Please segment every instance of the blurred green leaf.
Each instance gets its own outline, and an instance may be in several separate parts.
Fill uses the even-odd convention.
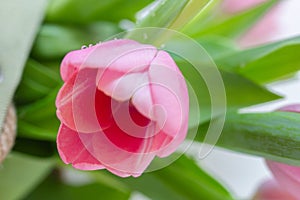
[[[18,106],[18,132],[19,136],[28,138],[44,140],[48,140],[52,141],[56,139],[56,137],[60,123],[56,116],[56,112],[55,101],[57,94],[59,88],[54,88],[49,94],[43,98],[37,101],[22,106]]]
[[[203,199],[226,200],[232,199],[228,191],[215,180],[205,172],[191,159],[183,155],[180,158],[170,165],[162,169],[152,172],[144,174],[138,179],[132,178],[128,178],[123,180],[126,184],[128,186],[133,189],[143,193],[152,199],[162,200],[169,199],[179,200],[188,199]]]
[[[249,79],[261,84],[277,80],[286,76],[288,76],[293,74],[300,70],[300,63],[299,56],[298,52],[300,51],[300,37],[295,37],[297,38],[290,39],[283,41],[270,44],[260,48],[252,49],[247,52],[252,54],[252,58],[258,58],[250,62],[246,63],[243,67],[240,68],[239,72]],[[259,54],[253,52],[255,51],[257,52],[264,49],[265,53],[260,55],[258,59]],[[274,51],[267,51],[272,49]]]
[[[220,36],[214,35],[211,35],[200,38],[196,38],[198,39],[196,40],[212,58],[212,59],[216,59],[228,55],[233,54],[239,51],[239,50],[235,43],[231,40],[227,38]]]
[[[273,160],[293,165],[300,165],[300,114],[288,112],[253,113],[241,114],[232,112],[228,113],[223,131],[216,145],[229,149],[264,157]],[[199,131],[196,138],[197,141],[203,141],[204,135],[203,131],[205,131],[208,125],[208,122],[198,129]]]
[[[193,37],[197,37],[205,35],[218,35],[228,37],[234,37],[238,36],[244,32],[252,26],[257,21],[268,11],[277,3],[280,1],[278,0],[270,0],[251,9],[245,11],[241,13],[228,18],[229,19],[222,20],[222,18],[217,18],[212,22],[208,23],[208,25],[204,27],[197,34],[193,35]]]
[[[50,176],[30,194],[23,200],[54,200],[52,199],[59,200],[74,200],[93,199],[110,200],[114,199],[119,200],[125,200],[129,199],[130,191],[125,191],[110,187],[108,185],[99,183],[93,183],[85,185],[79,186],[75,186],[66,184],[59,180],[59,178],[54,175]]]
[[[116,24],[111,23],[107,22],[99,22],[95,23],[92,23],[88,25],[75,26],[69,25],[46,24],[42,25],[42,26],[33,47],[32,52],[33,57],[39,60],[54,60],[61,59],[67,53],[72,50],[76,50],[80,49],[84,45],[95,44],[110,37],[115,34],[121,31]]]
[[[136,28],[151,27],[157,27],[166,28],[170,26],[180,14],[185,6],[187,5],[188,1],[189,0],[161,0],[154,3],[150,6],[141,11],[142,12],[140,18],[137,19],[137,23]]]
[[[13,149],[13,151],[31,155],[45,158],[47,157],[51,157],[57,154],[57,150],[56,145],[54,142],[50,141],[44,141],[31,139],[25,138],[19,135],[16,139],[15,142]]]
[[[46,20],[50,22],[70,23],[79,24],[86,24],[91,22],[105,20],[117,22],[123,19],[127,19],[134,20],[136,12],[144,7],[152,1],[150,0],[95,0],[51,0],[47,13]]]
[[[33,139],[44,140],[55,141],[60,123],[56,117],[54,117],[41,121],[39,121],[35,123],[28,122],[23,120],[18,120],[18,132],[19,136]]]
[[[300,70],[300,62],[298,54],[300,50],[300,37],[297,37],[289,39],[272,43],[258,47],[252,48],[237,52],[232,52],[215,59],[219,67],[227,71],[234,71],[242,75],[255,82],[260,84],[264,84],[270,82],[275,81],[286,76],[291,75]]]
[[[202,10],[198,12],[198,16],[197,14],[193,19],[192,18],[189,22],[183,29],[182,32],[188,35],[193,35],[199,32],[202,28],[204,26],[209,22],[209,20],[213,18],[214,16],[214,12],[219,5],[222,0],[209,0],[207,1],[206,1],[205,5]]]
[[[210,2],[210,0],[196,0],[192,1],[186,0],[161,0],[157,1],[140,11],[137,21],[136,27],[134,27],[138,29],[130,32],[124,37],[134,39],[138,41],[144,41],[153,45],[158,46],[162,44],[166,41],[170,39],[172,32],[167,30],[169,29],[173,30],[180,31],[195,18],[200,18],[202,12],[207,6]],[[148,27],[152,27],[152,29],[145,32],[146,33],[141,34],[142,30],[138,28],[145,28]],[[161,28],[156,30],[155,27]]]
[[[27,104],[23,106],[19,106],[18,109],[18,117],[20,120],[24,120],[30,122],[38,122],[47,119],[51,118],[56,117],[55,112],[56,112],[55,101],[58,92],[58,88],[55,88],[46,96],[42,99],[39,99],[39,101],[36,101],[30,104]]]
[[[28,60],[25,67],[22,79],[18,88],[17,89],[15,96],[15,100],[18,105],[29,103],[46,96],[54,90],[54,88],[58,87],[62,82],[59,76],[58,72],[43,65],[34,60],[30,59],[28,59]]]
[[[166,31],[163,29],[153,29],[152,31],[148,31],[142,34],[140,28],[151,27],[170,28],[172,25],[180,15],[183,10],[188,3],[188,0],[160,0],[156,1],[147,7],[140,11],[136,24],[135,28],[138,29],[127,33],[125,36],[125,38],[133,39],[139,41],[145,40],[149,43],[153,45],[158,42],[156,40],[162,40],[166,37],[165,34]],[[142,40],[139,38],[143,38]]]
[[[220,70],[221,75],[223,80],[226,92],[227,110],[236,110],[240,108],[271,101],[281,98],[281,97],[269,91],[263,87],[256,84],[250,81],[242,76],[238,74],[224,71]],[[211,118],[211,96],[209,92],[206,84],[203,78],[194,67],[189,64],[188,62],[181,59],[175,58],[176,62],[184,76],[189,83],[192,87],[197,96],[198,101],[190,104],[192,113],[195,109],[192,107],[199,106],[200,112],[200,122],[194,122],[189,125],[192,126],[200,124],[207,121]],[[209,69],[207,69],[207,74],[209,74]],[[190,120],[194,120],[192,116]]]
[[[0,189],[1,199],[6,200],[17,200],[22,198],[30,192],[35,186],[39,184],[42,180],[50,171],[54,165],[53,159],[43,159],[30,156],[24,154],[16,153],[11,153],[7,158],[3,164],[3,166],[0,170]]]

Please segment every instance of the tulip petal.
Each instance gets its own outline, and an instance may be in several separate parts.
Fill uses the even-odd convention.
[[[116,146],[116,147],[129,152],[136,153],[154,152],[162,148],[161,144],[166,144],[170,142],[171,137],[156,128],[156,123],[152,122],[144,116],[132,105],[128,102],[119,102],[114,100],[107,96],[101,91],[97,90],[95,101],[98,102],[107,102],[103,104],[98,103],[95,105],[97,110],[98,120],[101,127],[103,122],[109,117],[111,125],[102,131],[102,132],[110,142]],[[112,109],[116,108],[116,110]]]
[[[80,69],[87,68],[107,69],[109,65],[110,70],[124,72],[132,70],[133,66],[135,68],[139,66],[145,66],[145,61],[149,61],[149,58],[153,57],[156,52],[155,47],[148,45],[143,45],[135,41],[126,39],[118,39],[120,40],[115,40],[104,42],[88,48],[70,52],[65,57],[62,62],[61,67],[61,75],[63,80],[66,81],[69,79],[72,74]]]
[[[300,197],[300,189],[299,191],[300,183],[300,168],[295,166],[292,166],[281,163],[279,163],[271,161],[267,161],[267,164],[273,173],[276,179],[282,186],[288,192],[296,197]]]
[[[63,123],[73,130],[87,133],[94,132],[104,129],[110,125],[110,121],[106,120],[106,124],[102,123],[102,127],[100,127],[98,121],[95,108],[95,95],[97,88],[95,83],[95,79],[97,74],[97,69],[83,69],[77,73],[73,74],[63,86],[59,92],[56,99],[57,115],[60,120]],[[107,103],[105,102],[96,102],[99,103]]]
[[[280,107],[280,111],[289,112],[293,112],[300,113],[300,104],[294,104],[292,105],[285,106],[281,108]]]
[[[78,133],[69,128],[63,124],[62,124],[59,130],[57,138],[57,145],[59,154],[62,159],[66,164],[70,164],[70,163],[76,168],[84,170],[88,170],[103,169],[104,167],[103,165],[90,154],[82,143],[78,135]]]
[[[262,184],[258,190],[253,200],[297,200],[296,198],[291,195],[280,186],[276,181],[272,180],[268,180]]]

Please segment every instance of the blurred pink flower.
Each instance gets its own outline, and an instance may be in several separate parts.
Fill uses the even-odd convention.
[[[267,161],[268,166],[271,170],[274,176],[281,188],[287,191],[291,196],[295,197],[295,199],[300,199],[300,167],[292,166],[286,164],[274,162],[272,161]]]
[[[274,180],[269,180],[265,182],[259,187],[259,188],[253,200],[297,200],[296,198],[292,196],[286,191]]]
[[[187,133],[189,102],[186,84],[183,76],[173,60],[167,52],[157,49],[153,46],[141,44],[135,41],[126,39],[119,39],[106,42],[90,47],[68,53],[61,64],[61,74],[64,84],[56,98],[57,115],[61,122],[57,140],[58,149],[60,156],[64,162],[82,170],[93,170],[105,168],[115,174],[122,177],[132,176],[136,177],[141,175],[155,156],[164,157],[170,155],[184,139]]]
[[[224,10],[229,13],[234,13],[242,11],[248,9],[257,5],[261,3],[266,2],[266,0],[224,0],[222,5]]]
[[[242,47],[246,47],[253,46],[265,43],[270,41],[274,35],[275,36],[278,32],[279,26],[278,20],[279,20],[278,14],[277,14],[280,7],[278,6],[277,6],[273,8],[264,16],[251,28],[240,38],[238,42]],[[258,5],[261,3],[268,1],[266,0],[224,0],[223,5],[222,4],[223,9],[226,13],[233,14],[237,12],[240,12]]]

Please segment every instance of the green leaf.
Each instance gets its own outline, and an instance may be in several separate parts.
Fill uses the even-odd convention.
[[[58,155],[57,154],[57,148],[54,142],[45,141],[29,139],[27,138],[23,138],[23,137],[19,135],[16,139],[15,144],[13,148],[13,151],[31,155],[40,157],[47,158]]]
[[[142,12],[141,16],[137,20],[136,28],[151,27],[157,27],[166,28],[170,26],[180,14],[188,2],[188,0],[161,0],[156,2],[155,2],[150,6],[141,11]]]
[[[197,40],[196,40],[213,59],[215,59],[226,56],[227,55],[233,54],[239,51],[239,50],[235,43],[231,40],[227,38],[220,36],[213,35],[209,35],[201,38],[197,38]]]
[[[0,11],[1,15],[0,22],[1,29],[0,36],[1,51],[0,52],[0,75],[3,79],[0,83],[0,131],[5,116],[7,108],[11,101],[16,88],[20,80],[23,68],[39,25],[42,20],[46,4],[46,0],[38,1],[28,0],[30,1],[11,0],[13,1],[0,1]],[[11,14],[13,10],[14,14]]]
[[[243,67],[241,68],[239,72],[246,77],[258,83],[262,84],[278,80],[285,77],[293,74],[300,70],[300,63],[299,56],[298,52],[300,51],[300,37],[294,39],[295,42],[297,39],[297,43],[291,44],[286,44],[280,48],[279,48],[272,52],[258,59],[248,63]]]
[[[236,110],[240,108],[271,101],[281,98],[281,97],[254,83],[245,78],[241,75],[221,70],[219,70],[221,74],[225,88],[227,105],[227,110]],[[193,90],[196,94],[198,102],[191,103],[190,106],[192,112],[198,109],[193,108],[198,105],[200,109],[200,122],[194,122],[190,124],[191,127],[205,122],[211,118],[211,95],[208,90],[206,83],[201,75],[197,71],[197,70],[188,63],[181,59],[175,58],[180,69],[186,79],[192,87]],[[192,121],[194,117],[190,117]]]
[[[43,159],[29,156],[24,154],[16,153],[11,153],[7,158],[3,164],[3,166],[0,170],[0,189],[1,199],[10,200],[15,200],[23,198],[26,195],[37,185],[41,182],[44,177],[49,173],[54,165],[53,159]]]
[[[59,200],[75,200],[92,199],[113,200],[111,199],[121,200],[125,200],[129,199],[130,191],[126,191],[120,190],[114,187],[111,187],[105,184],[99,183],[93,183],[85,185],[79,186],[75,186],[66,184],[59,180],[59,177],[56,177],[54,173],[52,176],[50,176],[30,194],[23,200],[54,200],[52,199]]]
[[[138,191],[144,194],[152,199],[160,200],[171,199],[176,200],[201,199],[228,200],[232,198],[226,189],[210,176],[199,167],[193,160],[183,155],[180,158],[170,165],[162,169],[156,171],[143,174],[140,178],[128,178],[122,179],[118,178],[119,180],[132,190]],[[94,178],[98,179],[98,175],[94,174]]]
[[[260,84],[264,84],[270,82],[275,81],[281,78],[291,75],[300,70],[300,61],[297,54],[300,50],[300,37],[297,37],[289,39],[245,50],[238,52],[230,53],[222,57],[216,59],[218,66],[222,69],[229,71],[235,71],[253,81]]]
[[[214,14],[213,14],[216,8],[218,9],[218,7],[221,3],[221,0],[207,0],[204,5],[203,8],[198,10],[198,14],[185,25],[182,31],[184,33],[188,35],[193,35],[199,32],[212,17],[213,19]]]
[[[152,3],[152,4],[140,11],[140,16],[138,16],[135,28],[138,29],[127,33],[124,37],[126,38],[133,39],[139,41],[141,37],[149,43],[153,45],[158,41],[162,40],[166,37],[165,34],[166,31],[163,29],[155,29],[155,27],[164,28],[170,28],[172,25],[180,15],[182,11],[188,3],[188,0],[161,0]],[[143,33],[143,29],[141,30],[140,28],[144,28],[146,27],[153,27],[153,30]]]
[[[56,112],[55,101],[57,94],[59,88],[54,88],[49,94],[43,98],[36,101],[32,103],[21,106],[18,106],[18,132],[19,136],[28,138],[44,140],[48,140],[52,141],[55,140],[60,123],[56,116]]]
[[[55,117],[56,108],[55,105],[55,100],[58,92],[58,88],[55,88],[45,97],[44,98],[34,102],[30,104],[27,104],[23,106],[19,106],[18,109],[18,119],[20,120],[24,120],[30,122],[39,122],[39,121]]]
[[[32,102],[43,97],[47,95],[54,90],[54,88],[58,87],[62,82],[57,71],[49,68],[41,64],[34,60],[30,59],[28,59],[25,68],[21,82],[16,92],[15,96],[15,100],[18,105],[25,104]]]
[[[272,112],[268,113],[250,113],[246,114],[228,113],[223,131],[218,141],[217,145],[225,148],[264,157],[273,160],[293,165],[300,165],[300,114],[288,112]],[[204,136],[203,132],[207,128],[208,124],[201,126],[197,135],[196,140],[202,142]]]
[[[39,121],[35,123],[31,123],[23,120],[18,120],[18,134],[19,136],[33,139],[46,140],[51,141],[55,141],[60,123],[56,117],[51,118],[41,121]]]
[[[122,19],[129,19],[134,20],[135,13],[152,1],[150,0],[95,0],[52,0],[48,8],[46,20],[50,22],[55,22],[81,24],[86,24],[92,22],[103,20],[106,20],[118,22]]]
[[[216,22],[211,22],[205,27],[192,37],[197,37],[205,35],[219,35],[227,37],[236,37],[238,36],[248,29],[267,12],[271,8],[277,3],[280,1],[278,0],[269,0],[249,10],[247,10],[241,13],[224,20],[218,18],[214,20]]]
[[[140,18],[138,18],[136,26],[137,30],[132,30],[124,37],[128,38],[146,42],[156,46],[159,46],[170,39],[170,37],[176,32],[169,31],[169,29],[174,30],[180,31],[190,23],[193,19],[202,17],[202,13],[208,6],[206,5],[210,4],[210,0],[195,0],[191,1],[185,0],[161,0],[153,3],[140,12]],[[152,27],[152,29],[145,30],[139,28],[146,28]],[[154,28],[157,27],[157,29]]]
[[[52,60],[61,59],[64,55],[70,51],[80,49],[84,45],[95,44],[102,40],[104,40],[113,35],[121,31],[119,27],[115,24],[107,22],[98,22],[83,26],[62,25],[48,24],[44,24],[41,28],[34,45],[32,51],[32,56],[39,60]]]

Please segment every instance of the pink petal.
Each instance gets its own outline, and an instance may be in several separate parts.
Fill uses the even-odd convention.
[[[269,168],[270,168],[279,184],[287,191],[296,197],[300,197],[300,189],[299,191],[300,185],[300,167],[292,166],[284,164],[271,161],[267,161],[267,164]]]
[[[84,170],[88,170],[103,169],[104,167],[103,165],[90,154],[82,143],[78,135],[78,133],[69,128],[63,124],[60,127],[57,138],[57,146],[59,154],[62,159],[66,164],[70,164],[70,163],[76,168]]]
[[[102,127],[100,127],[98,121],[95,109],[95,95],[97,88],[95,82],[97,71],[96,69],[83,69],[75,73],[71,76],[63,86],[59,92],[56,100],[57,114],[62,123],[66,125],[70,128],[74,130],[87,133],[94,132],[104,129],[110,124],[109,120],[106,120],[107,124],[102,123]],[[96,103],[102,103],[101,101]]]
[[[266,0],[224,0],[223,5],[225,11],[231,13],[239,12],[250,8],[255,6],[261,3],[266,2]]]
[[[291,105],[285,106],[279,109],[281,111],[289,112],[293,112],[300,113],[300,104],[295,104]]]
[[[125,72],[137,67],[144,67],[144,61],[148,59],[146,58],[153,57],[156,51],[155,47],[148,45],[143,45],[135,41],[126,39],[118,39],[120,40],[115,40],[104,42],[88,48],[70,52],[65,57],[62,62],[61,67],[61,75],[64,81],[65,81],[76,71],[83,68],[99,68],[105,69],[109,66],[110,70],[117,71]]]
[[[109,118],[111,125],[102,131],[110,142],[116,146],[116,147],[132,153],[140,153],[153,152],[158,150],[158,149],[162,148],[161,143],[169,143],[171,138],[163,132],[156,132],[156,124],[152,122],[147,118],[138,112],[135,107],[128,102],[119,102],[114,100],[107,96],[102,92],[98,90],[96,94],[95,102],[104,102],[104,104],[96,103],[96,108],[100,125],[101,127],[103,122]]]
[[[259,188],[253,200],[297,200],[296,198],[292,196],[280,186],[277,182],[273,180],[269,180],[269,181],[264,182]]]

